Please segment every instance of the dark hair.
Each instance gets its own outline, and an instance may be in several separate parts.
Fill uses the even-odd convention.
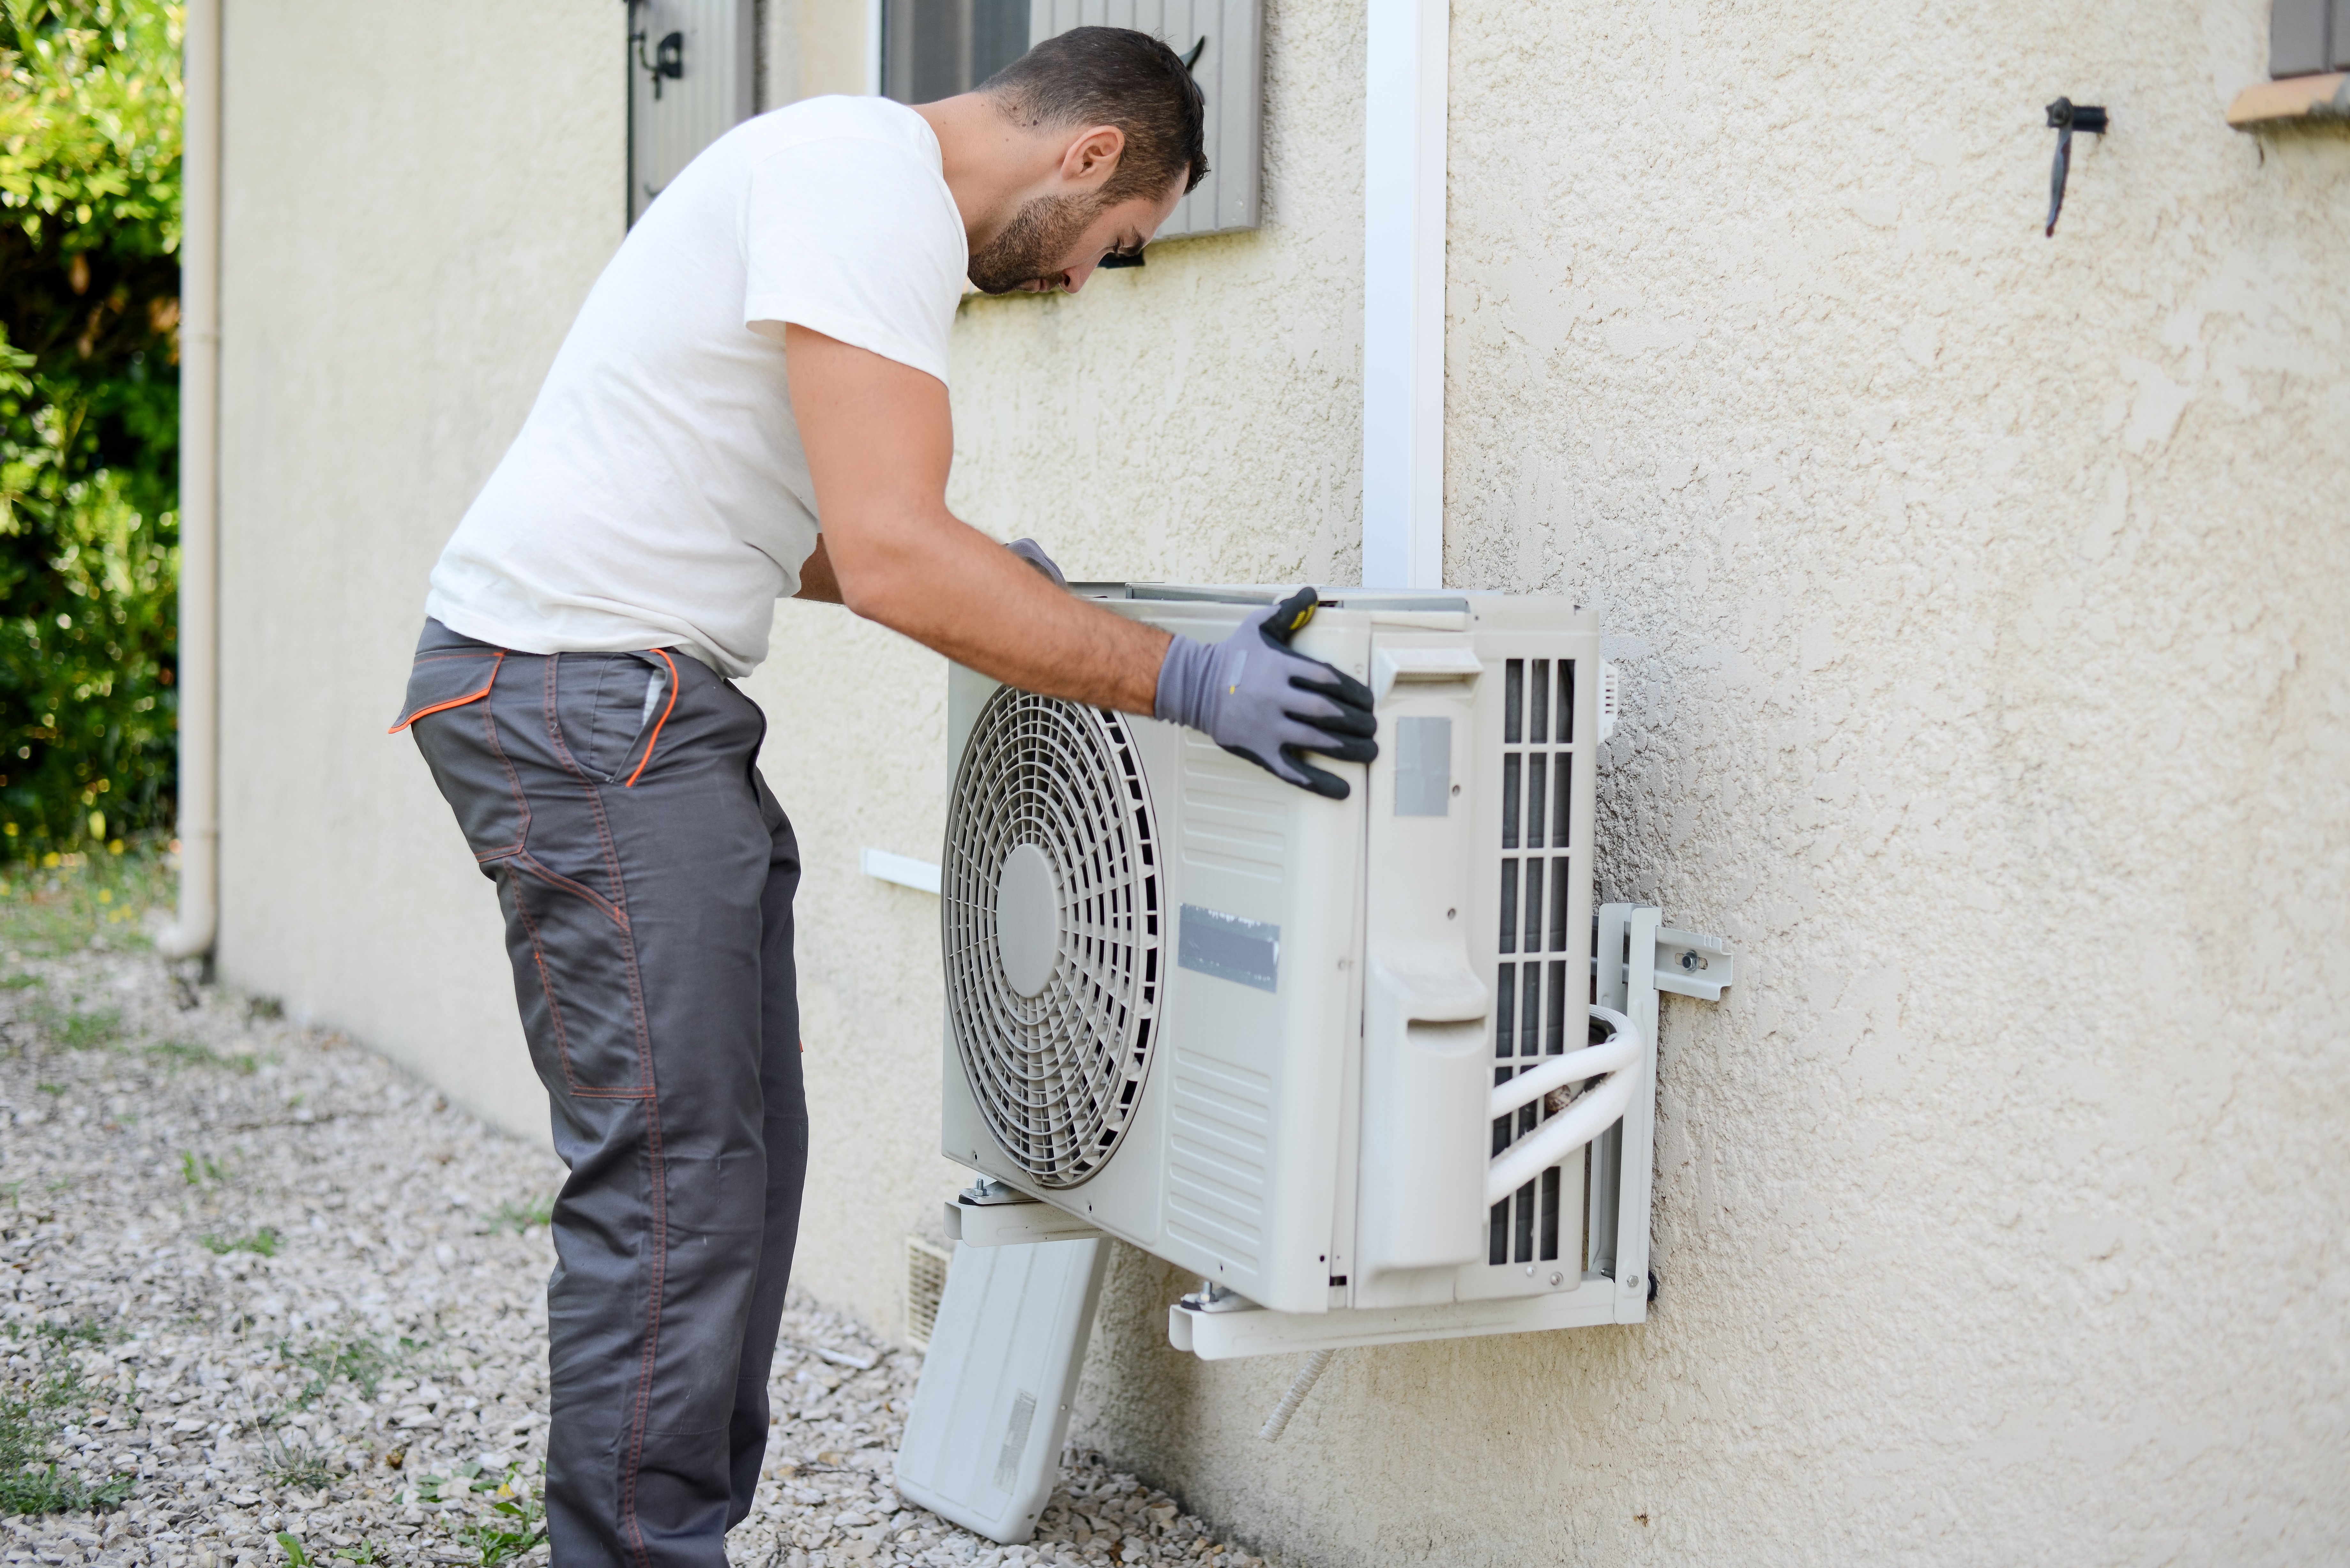
[[[1165,42],[1136,30],[1103,26],[1081,26],[1044,40],[981,85],[1012,119],[1030,126],[1115,125],[1125,136],[1124,151],[1100,197],[1107,205],[1141,196],[1158,197],[1180,174],[1186,194],[1206,175],[1203,96],[1180,58]]]

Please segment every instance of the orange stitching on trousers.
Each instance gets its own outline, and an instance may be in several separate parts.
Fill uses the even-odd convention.
[[[642,758],[623,787],[632,789],[649,763],[661,730],[677,701],[679,684],[676,667],[673,660],[666,650],[657,649],[653,650],[668,667],[670,677],[669,700],[660,720],[656,721]]]

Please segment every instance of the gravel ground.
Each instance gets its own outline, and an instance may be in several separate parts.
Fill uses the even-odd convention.
[[[536,1500],[546,1417],[543,1283],[553,1260],[543,1218],[561,1171],[549,1154],[492,1132],[347,1039],[298,1026],[266,1004],[195,985],[145,951],[106,951],[103,938],[59,957],[0,954],[0,1550],[8,1564],[97,1563],[205,1568],[238,1563],[543,1564]],[[775,1427],[756,1509],[728,1540],[733,1562],[759,1568],[834,1568],[846,1563],[1189,1563],[1253,1568],[1258,1560],[1216,1541],[1173,1500],[1075,1454],[1036,1543],[1001,1549],[896,1499],[889,1464],[920,1362],[795,1296],[775,1366]]]

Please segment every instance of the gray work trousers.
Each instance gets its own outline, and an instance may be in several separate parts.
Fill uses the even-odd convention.
[[[755,705],[695,659],[672,652],[532,655],[503,650],[427,621],[398,727],[409,727],[500,901],[527,1047],[551,1100],[555,1148],[570,1172],[553,1208],[556,1266],[548,1284],[551,1403],[546,1498],[554,1568],[724,1568],[723,1533],[751,1508],[769,1428],[767,1386],[798,1223],[808,1143],[793,952],[793,900],[801,868],[791,826],[754,765],[765,725]]]

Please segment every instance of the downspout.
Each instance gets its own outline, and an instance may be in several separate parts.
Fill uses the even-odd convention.
[[[182,215],[180,345],[181,429],[177,812],[182,877],[177,921],[156,939],[157,949],[172,960],[204,956],[213,948],[218,919],[218,512],[222,62],[222,0],[186,0],[183,27],[182,88]]]
[[[1442,584],[1445,183],[1449,0],[1369,0],[1367,18],[1364,346],[1363,584],[1368,587],[1435,588]]]

